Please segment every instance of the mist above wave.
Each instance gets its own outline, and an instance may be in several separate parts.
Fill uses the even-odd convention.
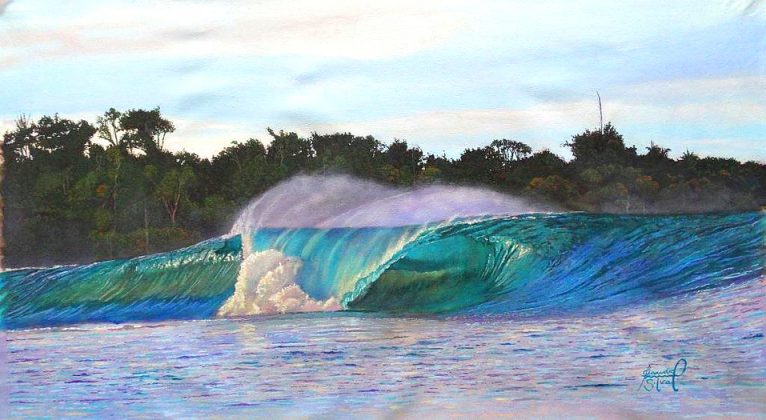
[[[294,177],[277,185],[252,201],[240,214],[230,232],[234,234],[253,231],[259,228],[276,227],[282,228],[389,227],[429,223],[464,217],[511,215],[544,211],[549,209],[534,205],[523,199],[480,188],[437,185],[403,188],[390,187],[344,175],[314,176],[303,175]]]

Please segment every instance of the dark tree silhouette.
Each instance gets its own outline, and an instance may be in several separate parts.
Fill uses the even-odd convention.
[[[536,151],[518,140],[498,139],[486,146],[467,149],[456,159],[426,153],[402,139],[387,144],[371,136],[357,136],[350,133],[311,134],[307,139],[295,133],[268,129],[270,139],[266,145],[257,139],[233,142],[209,160],[190,153],[166,151],[165,138],[176,130],[172,122],[162,116],[160,109],[119,111],[112,108],[96,119],[97,126],[52,115],[34,121],[22,116],[13,129],[3,135],[4,172],[0,173],[0,195],[5,201],[3,232],[8,266],[23,266],[83,262],[95,259],[124,257],[177,248],[226,231],[238,209],[278,182],[296,173],[347,173],[385,183],[407,186],[423,183],[474,184],[543,201],[565,209],[604,212],[632,213],[754,210],[766,204],[766,164],[698,156],[688,150],[677,161],[671,157],[670,150],[652,142],[643,155],[625,144],[623,137],[610,122],[601,129],[576,134],[566,143],[575,158],[568,162],[548,150]]]

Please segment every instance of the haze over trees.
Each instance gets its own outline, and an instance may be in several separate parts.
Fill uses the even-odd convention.
[[[371,136],[357,136],[349,133],[311,134],[307,139],[292,132],[269,130],[268,146],[256,138],[232,143],[208,160],[187,152],[171,152],[165,148],[165,139],[176,127],[156,109],[108,110],[93,123],[45,115],[36,121],[20,117],[15,128],[5,134],[2,149],[5,165],[2,194],[5,204],[5,237],[7,265],[16,267],[68,263],[132,256],[181,247],[227,231],[237,211],[253,198],[278,182],[297,173],[343,173],[400,186],[433,183],[478,185],[559,205],[563,209],[593,212],[638,213],[754,210],[766,204],[766,164],[711,157],[701,158],[687,150],[679,160],[669,157],[669,150],[654,143],[644,151],[628,146],[614,125],[577,134],[566,142],[574,157],[569,163],[548,150],[535,151],[520,141],[505,139],[491,140],[487,146],[467,149],[456,160],[428,153],[400,139],[386,144]]]

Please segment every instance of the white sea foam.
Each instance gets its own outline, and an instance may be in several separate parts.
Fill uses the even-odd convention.
[[[217,312],[218,317],[241,316],[295,312],[337,311],[340,307],[334,297],[324,301],[315,300],[310,297],[295,283],[295,279],[302,265],[300,259],[286,256],[276,250],[268,250],[260,252],[251,252],[243,260],[237,280],[234,293]]]

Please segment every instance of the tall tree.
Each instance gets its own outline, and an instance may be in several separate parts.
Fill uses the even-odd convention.
[[[166,135],[175,131],[175,127],[172,122],[164,118],[161,114],[160,108],[157,107],[151,110],[135,109],[129,110],[122,114],[119,121],[122,129],[126,133],[125,137],[131,150],[135,148],[142,150],[148,154],[156,153],[164,150]]]
[[[532,152],[531,147],[524,143],[506,139],[500,139],[492,141],[491,145],[503,158],[505,165],[509,165],[513,162],[528,157]]]
[[[156,186],[155,195],[161,202],[173,227],[176,227],[178,212],[182,204],[188,200],[188,195],[193,183],[196,181],[196,176],[190,167],[186,166],[182,166],[177,168],[173,168],[164,175]]]
[[[309,168],[309,164],[314,155],[309,141],[300,137],[294,132],[285,132],[281,130],[278,133],[270,128],[266,129],[272,138],[267,150],[267,156],[271,162],[275,163],[284,174],[292,174],[304,168]]]
[[[124,135],[120,120],[123,114],[113,108],[110,109],[97,118],[97,129],[98,137],[108,142],[109,145],[117,147],[124,147]]]
[[[459,160],[454,163],[457,171],[460,175],[461,181],[471,181],[475,180],[492,185],[497,185],[499,182],[499,176],[503,173],[504,165],[503,157],[494,147],[488,146],[464,150]]]
[[[313,132],[310,141],[312,147],[316,154],[317,168],[324,172],[332,168],[348,171],[354,174],[364,176],[364,174],[374,173],[376,167],[383,157],[385,146],[372,136],[361,137],[346,133],[337,133],[320,135]]]
[[[636,151],[635,147],[627,148],[624,143],[623,137],[610,122],[599,131],[593,131],[587,130],[580,134],[573,136],[571,140],[564,145],[570,148],[575,159],[575,163],[586,166],[595,166],[608,163],[618,163],[622,164],[629,163],[636,157]]]
[[[423,160],[423,151],[418,147],[410,147],[406,141],[395,139],[387,148],[385,153],[387,165],[385,166],[389,181],[398,184],[410,185],[415,182],[422,168]]]
[[[18,162],[31,159],[32,157],[31,147],[34,141],[33,128],[32,124],[27,116],[21,115],[15,122],[15,130],[4,133],[2,146],[5,159],[9,160],[9,163]]]

